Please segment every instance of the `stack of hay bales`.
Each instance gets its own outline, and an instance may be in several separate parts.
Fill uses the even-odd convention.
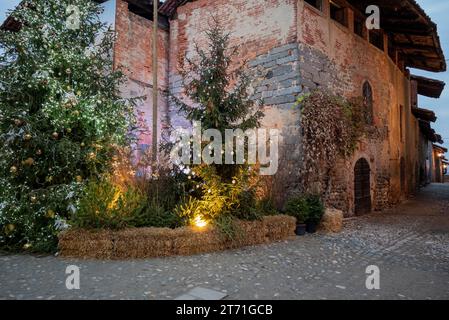
[[[100,259],[112,259],[114,254],[114,246],[113,231],[107,230],[95,230],[95,231],[80,229],[74,229],[69,231],[63,232],[59,235],[59,250],[64,256],[71,257],[76,257]]]
[[[340,233],[343,227],[343,211],[332,208],[327,208],[323,216],[319,227],[320,231],[321,231],[329,233]]]
[[[174,229],[162,228],[133,228],[115,231],[105,230],[92,231],[76,229],[68,230],[60,234],[59,239],[60,256],[69,257],[104,259],[130,259],[164,257],[178,255],[190,255],[202,253],[220,251],[228,249],[260,244],[283,240],[293,236],[296,225],[296,219],[288,216],[269,216],[257,221],[236,221],[237,236],[233,239],[227,239],[217,228],[210,226],[200,229],[192,227],[186,227]]]

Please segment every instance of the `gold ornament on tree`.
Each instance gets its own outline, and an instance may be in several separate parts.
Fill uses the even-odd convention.
[[[46,216],[49,218],[54,218],[55,216],[55,212],[53,210],[49,209],[47,212]]]
[[[24,164],[22,165],[31,166],[34,164],[34,159],[30,157],[31,158],[29,158],[22,162]]]
[[[8,224],[6,227],[6,228],[9,233],[14,231],[15,229],[15,225],[13,224]]]

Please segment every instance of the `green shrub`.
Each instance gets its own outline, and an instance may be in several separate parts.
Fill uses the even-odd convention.
[[[298,224],[301,224],[306,222],[309,216],[308,213],[308,209],[307,202],[304,196],[296,196],[289,199],[286,204],[285,209],[286,214],[287,214],[296,218]]]
[[[130,186],[123,192],[119,187],[113,184],[108,179],[104,179],[99,181],[93,181],[89,182],[82,197],[79,202],[78,210],[72,217],[71,224],[77,227],[86,228],[95,228],[118,229],[124,228],[130,225],[136,213],[141,212],[146,200],[140,191],[135,188]]]
[[[134,227],[147,227],[170,228],[174,228],[182,226],[183,222],[180,216],[173,211],[168,211],[159,203],[154,200],[147,200],[146,204],[140,209],[142,210],[137,210],[129,222],[130,225]]]
[[[268,216],[275,215],[279,214],[279,212],[271,198],[265,197],[267,198],[258,199],[256,205],[256,209],[259,214],[263,216]]]
[[[183,225],[183,219],[175,212],[175,208],[179,203],[183,193],[177,178],[164,169],[160,169],[158,179],[140,177],[140,178],[129,177],[124,179],[119,179],[115,176],[110,176],[101,180],[94,180],[88,183],[78,205],[78,211],[72,217],[71,224],[77,227],[88,228],[120,229],[128,227],[160,227],[175,228]]]
[[[221,215],[217,217],[216,217],[214,221],[213,222],[220,232],[220,236],[226,241],[229,240],[233,241],[237,239],[242,235],[242,231],[238,226],[236,223],[235,217],[234,217],[230,215]]]
[[[190,181],[189,186],[191,192],[181,204],[177,206],[176,210],[180,216],[185,218],[187,221],[191,221],[197,216],[201,216],[208,221],[212,221],[221,215],[229,215],[235,218],[245,220],[254,220],[260,217],[257,210],[257,204],[254,186],[250,182],[251,177],[245,169],[240,169],[230,182],[220,176],[212,166],[200,166],[195,169],[195,178]]]
[[[306,200],[308,208],[308,221],[318,223],[320,222],[325,210],[324,207],[323,203],[321,199],[318,195],[307,195]]]
[[[313,222],[318,223],[321,219],[324,212],[324,206],[321,199],[318,195],[296,195],[288,200],[286,204],[285,209],[285,213],[296,218],[298,223],[302,223]]]

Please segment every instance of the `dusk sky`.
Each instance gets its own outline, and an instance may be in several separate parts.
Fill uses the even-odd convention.
[[[419,102],[419,107],[428,108],[434,110],[438,118],[437,122],[433,126],[436,131],[441,134],[445,142],[445,146],[449,148],[449,72],[439,73],[433,73],[417,70],[412,70],[412,73],[425,76],[436,79],[445,81],[447,86],[440,99],[435,99],[423,97],[420,97]],[[447,20],[449,16],[449,1],[439,0],[416,0],[438,26],[439,35],[446,58],[449,58],[449,21]],[[1,0],[0,7],[0,21],[4,20],[8,10],[14,8],[21,0]],[[113,11],[115,0],[109,0],[105,5],[105,10],[104,19],[107,21],[113,22]]]
[[[444,81],[446,83],[446,87],[440,99],[435,99],[419,96],[419,107],[426,108],[434,110],[438,118],[437,122],[431,125],[441,135],[445,141],[445,146],[449,149],[449,72],[439,73],[435,73],[416,70],[412,70],[412,73]],[[445,54],[446,61],[449,63],[449,1],[445,0],[416,0],[437,25],[441,43]]]

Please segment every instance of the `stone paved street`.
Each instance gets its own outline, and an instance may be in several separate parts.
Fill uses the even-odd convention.
[[[9,299],[173,299],[198,286],[227,293],[227,299],[449,299],[449,184],[441,185],[434,184],[424,189],[420,194],[391,210],[345,221],[345,230],[337,235],[309,235],[280,243],[246,248],[239,250],[188,257],[130,261],[77,261],[45,256],[7,255],[0,256],[0,299]],[[65,268],[72,264],[79,266],[81,271],[81,290],[67,290],[65,286]],[[380,290],[367,290],[365,286],[366,275],[365,270],[370,264],[380,267]]]

